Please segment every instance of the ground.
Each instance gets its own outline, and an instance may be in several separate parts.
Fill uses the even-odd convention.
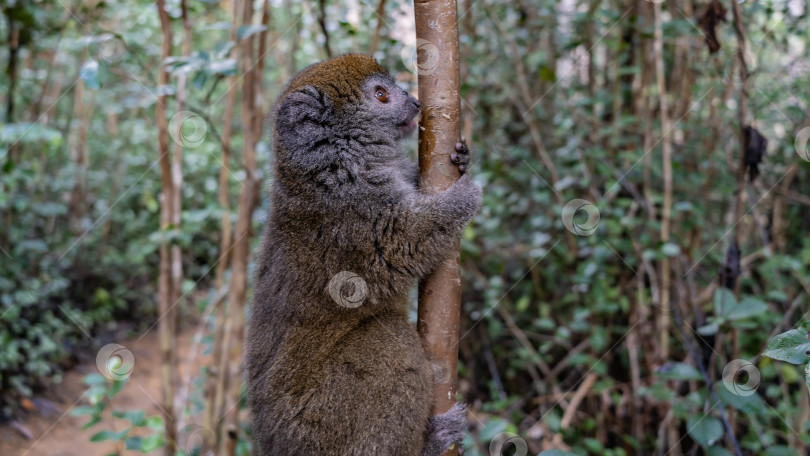
[[[65,375],[62,383],[46,394],[45,401],[39,398],[32,403],[37,406],[18,422],[30,433],[30,439],[12,425],[0,425],[0,456],[101,456],[116,453],[117,448],[109,442],[90,442],[91,436],[104,429],[113,430],[123,430],[122,422],[115,420],[106,420],[86,430],[80,429],[88,420],[88,416],[72,416],[69,412],[74,406],[89,405],[82,396],[88,387],[81,381],[85,375],[98,371],[94,360],[80,365]],[[134,339],[120,344],[134,353],[135,365],[130,379],[115,399],[113,407],[119,410],[144,410],[146,416],[161,414],[158,405],[161,398],[160,362],[159,339],[155,330],[141,340]],[[199,345],[191,344],[196,334],[194,327],[178,336],[178,347],[182,375],[189,371],[189,360],[191,375],[198,375],[199,368],[206,360],[200,353]],[[196,347],[196,356],[190,356],[192,345]]]

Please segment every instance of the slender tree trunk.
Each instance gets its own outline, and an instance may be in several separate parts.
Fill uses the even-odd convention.
[[[166,456],[173,456],[176,449],[177,431],[174,402],[176,389],[177,369],[176,338],[176,322],[173,303],[170,299],[174,296],[171,265],[172,257],[171,247],[164,238],[160,248],[159,277],[158,285],[159,293],[159,328],[161,351],[161,368],[163,393],[162,408],[167,444],[163,451]],[[155,118],[158,129],[159,155],[162,188],[160,228],[165,236],[171,226],[173,218],[172,212],[174,197],[173,172],[169,147],[169,135],[166,114],[166,95],[160,94],[156,104]],[[170,19],[165,9],[165,0],[157,0],[157,6],[162,32],[161,61],[171,56],[172,42],[172,33]],[[169,83],[169,74],[161,64],[159,71],[158,85],[163,86]]]
[[[437,62],[434,68],[419,68],[419,98],[423,109],[419,137],[420,188],[427,192],[438,193],[448,188],[460,177],[457,169],[450,165],[450,156],[460,135],[459,55],[457,5],[455,0],[448,1],[426,0],[414,3],[417,39],[425,40],[433,46],[438,55],[423,55],[420,61],[426,64]],[[439,414],[448,410],[456,402],[459,327],[460,323],[460,267],[459,248],[457,244],[454,252],[428,277],[419,284],[418,329],[423,341],[434,376],[432,414]],[[455,447],[445,454],[457,455],[459,451]],[[433,47],[425,45],[423,51]]]
[[[206,386],[206,405],[203,426],[212,432],[214,439],[209,448],[219,448],[221,441],[221,413],[223,408],[222,401],[224,396],[227,367],[222,365],[223,353],[227,353],[226,342],[226,325],[227,321],[225,300],[221,293],[225,293],[225,275],[230,263],[232,245],[233,241],[229,187],[231,144],[233,120],[236,98],[237,76],[232,76],[227,79],[228,87],[222,133],[222,158],[219,177],[219,202],[222,211],[219,256],[217,261],[214,287],[216,291],[215,316],[215,328],[211,366]],[[239,1],[233,0],[233,21],[230,39],[236,42],[236,31],[238,24]],[[231,58],[238,61],[238,46],[234,46],[230,53]]]
[[[642,69],[640,87],[637,96],[637,116],[642,119],[643,131],[643,172],[644,196],[648,211],[648,219],[654,223],[657,219],[657,212],[653,197],[652,160],[653,136],[652,113],[652,106],[650,90],[653,85],[655,71],[655,64],[651,50],[652,42],[647,36],[641,36],[641,61]],[[648,27],[654,23],[651,5],[645,0],[637,0],[639,4],[639,27]],[[656,303],[660,307],[660,302]]]
[[[60,33],[57,41],[53,49],[48,49],[43,51],[44,57],[37,57],[40,58],[44,58],[48,63],[46,72],[46,76],[42,84],[35,102],[31,106],[29,116],[30,122],[35,122],[39,119],[44,98],[49,91],[55,65],[57,53],[63,35]]]
[[[744,130],[748,124],[747,102],[748,98],[748,69],[746,59],[747,52],[746,48],[744,27],[742,21],[740,4],[735,0],[731,0],[731,7],[733,14],[733,21],[737,43],[737,52],[741,83],[738,113],[740,149],[739,154],[737,174],[737,182],[738,186],[734,222],[740,221],[744,215],[746,185],[746,161],[747,137]],[[734,239],[738,246],[742,239],[742,231],[739,224],[735,223],[734,230]]]
[[[7,39],[9,51],[9,55],[6,70],[6,75],[8,78],[8,90],[6,102],[6,122],[11,124],[14,120],[14,109],[15,111],[14,96],[16,91],[18,58],[19,52],[19,41],[20,31],[16,22],[10,15],[6,15],[7,23]]]
[[[255,67],[253,71],[253,85],[254,95],[253,106],[255,110],[253,120],[253,136],[255,143],[261,138],[265,120],[265,113],[263,109],[264,103],[264,94],[263,87],[261,83],[264,72],[267,51],[267,40],[270,29],[269,25],[270,21],[269,0],[264,0],[262,3],[261,25],[265,26],[265,30],[259,33],[257,38],[258,42],[257,46],[258,50],[256,58]]]
[[[183,174],[182,163],[184,142],[175,140],[172,162],[172,188],[173,186],[171,224],[173,230],[181,230]],[[179,320],[180,312],[175,310],[182,300],[182,287],[183,279],[182,250],[180,245],[174,243],[171,247],[171,306],[176,308],[171,312],[174,318],[174,329],[179,332]],[[180,381],[179,374],[176,369],[175,386],[176,393],[174,397],[176,414],[175,429],[182,429],[185,424],[183,409],[188,394],[187,385]],[[189,16],[187,0],[180,0],[181,20],[184,34],[181,49],[181,57],[190,57],[192,44],[192,28]],[[177,78],[176,107],[175,115],[186,110],[187,89],[187,73],[179,72]]]
[[[324,37],[324,50],[328,59],[332,57],[332,52],[330,46],[329,39],[330,39],[326,23],[326,0],[318,0],[318,7],[319,7],[317,19],[323,33]]]
[[[378,6],[376,12],[376,24],[375,31],[372,37],[369,48],[368,54],[372,56],[376,53],[379,43],[382,27],[384,23],[386,0],[379,0]]]
[[[662,133],[662,151],[664,191],[661,218],[660,240],[662,244],[669,242],[670,233],[672,198],[672,147],[670,136],[671,129],[667,96],[664,73],[664,63],[661,12],[661,3],[653,3],[654,23],[655,27],[653,44],[656,74],[659,98],[659,114]],[[661,307],[659,315],[659,324],[661,359],[666,360],[669,354],[670,310],[672,306],[670,293],[671,289],[671,268],[669,257],[665,255],[661,262]]]
[[[284,4],[288,14],[291,18],[295,16],[294,23],[294,32],[290,40],[288,55],[289,56],[286,69],[287,72],[285,80],[290,78],[297,73],[297,64],[295,56],[296,56],[298,50],[301,28],[301,20],[300,22],[301,13],[294,14],[294,7],[297,3],[293,0],[285,0]]]
[[[242,352],[245,324],[245,316],[248,276],[249,249],[252,232],[252,216],[257,203],[260,180],[256,163],[255,147],[257,136],[253,127],[257,115],[256,102],[257,85],[260,81],[257,75],[253,37],[247,37],[241,44],[239,66],[242,73],[242,102],[241,117],[243,128],[243,153],[246,175],[239,198],[231,267],[231,277],[229,289],[228,312],[229,339],[226,343],[228,350],[225,354],[230,363],[225,415],[227,423],[226,430],[227,438],[222,442],[220,454],[234,456],[239,433],[239,404],[241,400],[243,357]],[[253,3],[245,0],[242,5],[242,25],[248,25],[252,22],[253,12]]]
[[[71,127],[69,139],[69,154],[75,168],[75,179],[69,202],[69,215],[71,228],[76,231],[81,231],[81,220],[86,213],[87,207],[86,199],[87,179],[87,169],[89,160],[87,142],[87,135],[93,107],[92,101],[88,103],[84,98],[92,96],[85,94],[85,85],[83,80],[79,78],[74,89],[73,121]],[[85,59],[84,54],[78,61],[78,67],[82,66]]]

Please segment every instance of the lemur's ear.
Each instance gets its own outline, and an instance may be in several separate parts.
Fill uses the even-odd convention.
[[[301,169],[312,171],[328,164],[327,157],[322,156],[320,146],[329,139],[330,131],[328,120],[333,117],[333,104],[325,94],[312,86],[306,86],[286,95],[276,110],[275,129],[277,135],[287,154],[287,163]]]
[[[287,95],[283,100],[276,112],[279,131],[296,131],[298,137],[308,142],[321,137],[325,134],[324,124],[332,113],[332,103],[324,93],[311,86],[306,86]]]

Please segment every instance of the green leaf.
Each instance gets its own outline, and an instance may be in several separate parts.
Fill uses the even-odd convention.
[[[687,431],[690,436],[703,447],[710,447],[722,437],[724,433],[722,423],[717,419],[708,415],[700,415],[689,418],[687,422]]]
[[[658,370],[658,376],[664,379],[675,380],[702,380],[703,378],[697,368],[685,363],[667,363]]]
[[[86,430],[93,426],[101,421],[101,417],[97,415],[92,417],[89,421],[82,426],[82,430]]]
[[[716,335],[719,330],[719,322],[709,323],[711,324],[704,325],[698,328],[697,331],[700,335],[707,336]]]
[[[228,54],[235,45],[233,41],[228,40],[228,41],[219,42],[213,47],[212,52],[216,55],[221,58]]]
[[[117,442],[118,441],[123,441],[126,439],[130,432],[132,428],[128,427],[118,432],[112,432],[110,435],[110,439]]]
[[[162,430],[164,427],[164,421],[162,417],[158,415],[147,417],[146,422],[146,427],[158,431]]]
[[[481,431],[480,436],[480,440],[485,441],[490,441],[498,435],[506,430],[509,424],[506,420],[499,418],[494,418],[487,423]]]
[[[103,386],[93,385],[86,391],[85,395],[89,402],[93,405],[102,404],[102,402],[105,398],[107,394],[107,389]]]
[[[582,440],[583,444],[590,453],[603,454],[604,452],[604,447],[600,441],[596,439],[590,438],[586,438]]]
[[[110,439],[113,434],[114,433],[108,430],[104,430],[97,433],[90,437],[90,441],[93,442],[99,442]]]
[[[715,315],[720,316],[725,315],[732,306],[736,303],[736,299],[732,291],[726,288],[721,287],[716,290],[714,296],[714,305]]]
[[[679,255],[681,251],[680,247],[676,244],[668,242],[661,246],[661,250],[663,254],[669,257],[673,257]]]
[[[193,79],[193,83],[195,88],[199,90],[200,89],[204,86],[208,79],[208,75],[205,71],[201,71],[197,73]]]
[[[115,380],[109,392],[110,399],[116,396],[121,390],[126,383],[126,380]]]
[[[153,451],[164,446],[164,442],[163,435],[159,433],[155,433],[144,438],[141,443],[141,452],[148,453]]]
[[[546,65],[542,65],[539,70],[539,76],[541,81],[548,82],[552,82],[550,83],[556,82],[556,75],[554,69]]]
[[[143,410],[135,410],[133,411],[117,411],[113,412],[113,417],[120,418],[126,420],[130,422],[132,426],[141,427],[145,426],[146,424],[145,414]]]
[[[576,454],[556,449],[552,449],[554,450],[547,450],[542,452],[537,456],[577,456]]]
[[[525,313],[528,309],[530,302],[530,298],[528,295],[524,295],[519,298],[516,303],[515,306],[516,311],[520,313]]]
[[[70,411],[71,416],[91,415],[95,414],[98,408],[91,406],[77,406]]]
[[[776,336],[769,341],[767,348],[763,355],[770,358],[795,364],[805,364],[810,362],[810,357],[807,352],[810,351],[810,342],[807,338],[807,327],[808,323],[806,322],[799,328],[785,332]]]
[[[769,456],[799,456],[799,453],[795,450],[786,446],[782,445],[774,445],[768,447],[766,453]]]
[[[125,445],[127,450],[135,450],[140,451],[142,447],[142,436],[129,436],[125,441]]]
[[[725,315],[730,320],[737,320],[751,317],[763,314],[768,308],[765,303],[757,299],[748,297],[744,299],[729,309]]]
[[[724,448],[719,446],[713,446],[706,449],[706,455],[709,456],[733,456],[733,454]]]
[[[748,414],[765,414],[768,410],[765,403],[755,390],[759,382],[759,379],[749,379],[749,385],[728,385],[724,382],[719,382],[714,385],[714,389],[720,399],[726,404],[738,410]]]
[[[240,26],[237,30],[236,35],[238,40],[240,41],[251,36],[255,34],[263,31],[267,29],[267,27],[263,25],[252,25],[248,26]]]
[[[83,379],[83,383],[90,386],[95,385],[107,385],[108,379],[99,373],[92,373],[87,375]]]

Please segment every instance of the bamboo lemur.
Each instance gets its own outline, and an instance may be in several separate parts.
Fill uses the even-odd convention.
[[[418,189],[418,167],[399,150],[397,140],[414,131],[421,104],[396,85],[392,77],[371,57],[348,54],[313,65],[297,74],[279,97],[274,112],[274,179],[271,189],[270,212],[257,262],[256,288],[247,344],[249,398],[253,413],[253,433],[260,455],[377,456],[437,456],[462,439],[467,424],[465,409],[460,403],[444,414],[430,417],[432,374],[416,329],[407,319],[408,293],[415,280],[425,276],[449,255],[462,230],[481,205],[481,190],[466,174],[442,194],[425,194]],[[462,138],[450,159],[463,173],[471,160]]]

